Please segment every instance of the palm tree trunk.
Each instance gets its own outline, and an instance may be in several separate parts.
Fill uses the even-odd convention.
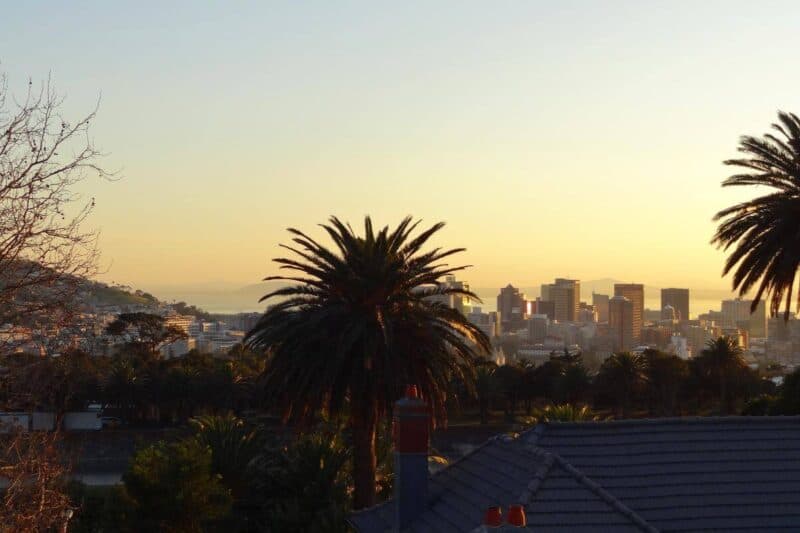
[[[353,435],[353,451],[354,509],[368,508],[376,503],[376,485],[375,481],[377,468],[376,451],[376,438],[377,418],[374,412],[369,412],[359,416],[354,415],[350,422]]]

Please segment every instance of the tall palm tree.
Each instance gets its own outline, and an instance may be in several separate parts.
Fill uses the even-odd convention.
[[[793,113],[778,112],[778,123],[771,124],[775,134],[768,133],[759,138],[747,136],[741,138],[738,150],[746,156],[742,158],[727,160],[725,164],[742,168],[745,172],[732,175],[723,182],[723,186],[759,185],[769,187],[771,192],[720,211],[714,217],[714,221],[721,221],[712,242],[726,250],[735,245],[725,263],[723,275],[733,271],[733,287],[743,295],[758,284],[752,307],[754,311],[762,297],[770,299],[770,310],[773,315],[777,314],[785,297],[785,320],[789,316],[793,288],[800,261],[800,138],[800,118]],[[800,305],[800,288],[797,299]]]
[[[725,336],[708,341],[705,349],[701,352],[700,357],[696,359],[696,364],[703,376],[711,381],[716,381],[719,387],[720,407],[721,415],[731,411],[733,399],[730,390],[731,386],[746,367],[746,363],[742,357],[743,351],[735,339]]]
[[[450,381],[458,379],[471,386],[474,378],[474,360],[479,351],[488,353],[491,341],[461,314],[433,297],[454,295],[478,298],[468,290],[444,287],[437,282],[444,276],[466,268],[450,266],[440,261],[464,249],[421,251],[428,240],[444,226],[440,222],[412,237],[418,223],[407,217],[392,231],[387,227],[375,232],[370,217],[365,218],[363,235],[358,235],[350,226],[333,217],[322,227],[335,245],[331,250],[297,229],[289,229],[294,246],[282,246],[298,257],[274,259],[291,274],[265,278],[294,283],[265,295],[261,301],[283,298],[267,310],[245,339],[249,347],[268,351],[268,362],[263,378],[265,395],[283,408],[285,419],[301,423],[310,421],[319,411],[335,417],[347,414],[354,447],[354,507],[359,508],[374,504],[376,492],[376,428],[408,383],[416,385],[431,407],[435,422],[444,422],[446,393]]]
[[[646,361],[641,355],[624,352],[614,354],[604,361],[598,373],[598,383],[616,398],[616,406],[617,414],[623,418],[629,417],[633,399],[646,380]]]

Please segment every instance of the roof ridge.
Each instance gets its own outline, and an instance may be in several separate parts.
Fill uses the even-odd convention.
[[[697,416],[654,418],[580,421],[563,422],[559,421],[549,421],[536,424],[557,427],[575,427],[598,426],[608,427],[617,426],[637,426],[691,424],[726,424],[746,422],[753,423],[800,422],[800,415],[770,415],[766,416],[752,415],[735,415],[733,416]]]
[[[531,445],[526,445],[525,450],[534,455],[541,460],[539,465],[533,475],[533,479],[528,484],[524,491],[521,494],[519,498],[520,503],[526,504],[532,501],[539,489],[542,483],[549,473],[554,463],[555,459],[553,454],[542,449]]]
[[[583,485],[598,496],[609,505],[629,519],[633,524],[637,526],[643,531],[650,533],[659,533],[659,530],[646,521],[642,516],[637,513],[596,482],[587,476],[581,471],[557,454],[551,453],[554,461],[561,468]]]

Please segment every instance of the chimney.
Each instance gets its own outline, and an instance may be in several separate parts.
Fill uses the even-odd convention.
[[[395,404],[394,417],[394,439],[396,522],[398,531],[402,531],[411,525],[425,510],[428,497],[428,459],[429,437],[429,415],[427,405],[420,399],[416,386],[411,385],[406,388],[405,396]]]

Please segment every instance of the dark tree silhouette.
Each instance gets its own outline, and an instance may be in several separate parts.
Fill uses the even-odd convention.
[[[742,356],[743,351],[736,341],[729,337],[723,336],[708,342],[706,347],[694,361],[696,368],[709,384],[717,384],[719,388],[720,414],[726,414],[732,411],[733,395],[731,390],[738,380],[747,369],[746,364]]]
[[[800,263],[800,144],[800,119],[793,113],[778,112],[778,123],[772,124],[773,133],[767,133],[760,137],[745,136],[741,138],[738,150],[744,154],[744,158],[727,160],[725,164],[742,168],[745,172],[732,175],[723,182],[723,186],[761,185],[773,190],[769,193],[722,210],[713,219],[720,222],[712,242],[726,250],[735,247],[726,260],[723,275],[733,271],[733,287],[742,295],[757,286],[752,306],[753,311],[762,297],[769,298],[770,314],[777,314],[784,300],[784,317],[788,320],[794,283]],[[800,288],[797,299],[800,305]]]
[[[451,380],[460,380],[473,390],[475,354],[491,349],[488,337],[456,310],[436,301],[435,296],[462,295],[477,299],[471,292],[439,285],[438,280],[465,267],[454,267],[440,262],[463,249],[421,251],[429,239],[444,226],[441,222],[412,237],[418,223],[407,217],[393,231],[387,227],[375,232],[370,217],[365,218],[363,235],[358,235],[350,226],[333,217],[322,227],[336,246],[332,251],[297,229],[289,229],[295,245],[283,246],[298,257],[274,259],[293,274],[265,278],[295,283],[265,295],[261,301],[283,298],[267,310],[245,341],[253,348],[269,351],[263,383],[267,398],[282,406],[285,419],[309,423],[320,411],[333,416],[347,415],[354,446],[354,504],[357,509],[374,504],[376,493],[376,432],[379,422],[391,409],[407,384],[416,384],[432,410],[436,422],[446,421],[445,397]]]
[[[635,397],[640,391],[646,380],[646,362],[643,356],[625,352],[611,355],[602,365],[597,377],[598,385],[614,398],[617,415],[625,418],[629,417],[632,404]]]

